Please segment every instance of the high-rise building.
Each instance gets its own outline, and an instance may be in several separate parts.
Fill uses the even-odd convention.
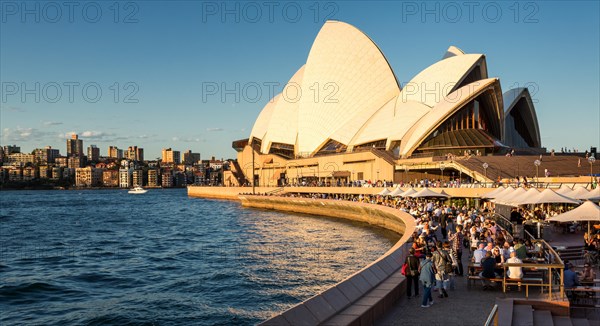
[[[172,171],[167,169],[168,170],[163,170],[161,184],[163,188],[168,188],[173,187],[173,176]]]
[[[144,149],[142,148],[138,148],[137,151],[137,156],[139,161],[144,161]]]
[[[87,150],[88,154],[87,154],[89,163],[90,162],[97,162],[99,161],[100,153],[100,149],[95,145],[90,145]]]
[[[142,186],[144,185],[143,178],[143,170],[139,169],[137,169],[133,171],[132,176],[132,180],[133,186]]]
[[[104,170],[103,173],[103,185],[106,187],[118,187],[119,185],[119,171],[117,170]]]
[[[39,148],[34,150],[35,159],[35,163],[38,164],[43,164],[54,163],[56,158],[60,155],[58,149],[54,149],[53,150],[51,146],[47,146],[44,148]]]
[[[130,168],[122,168],[120,169],[119,170],[119,187],[124,188],[128,188],[132,186],[132,173],[134,171]]]
[[[75,182],[77,187],[88,187],[99,186],[102,182],[103,170],[95,168],[90,166],[82,168],[77,168],[76,171]]]
[[[39,176],[38,170],[36,167],[32,166],[28,166],[23,169],[23,181],[31,181],[38,178]]]
[[[162,163],[170,163],[179,164],[180,162],[180,152],[178,151],[174,151],[170,148],[168,148],[162,150]]]
[[[55,157],[55,162],[58,167],[67,167],[68,165],[68,158],[66,157],[57,157],[56,159]]]
[[[77,134],[71,134],[71,139],[67,139],[67,156],[71,157],[75,156],[79,157],[83,157],[84,155],[83,141],[79,139]]]
[[[148,172],[148,182],[147,186],[150,187],[156,187],[160,186],[158,175],[158,170],[156,169],[149,169]]]
[[[19,153],[13,153],[8,156],[8,162],[13,165],[22,166],[23,166],[28,163],[34,163],[35,161],[35,157],[33,154]]]
[[[50,178],[53,180],[60,180],[62,176],[63,173],[62,169],[64,168],[60,167],[54,167],[51,169],[51,173]]]
[[[68,157],[68,161],[67,166],[72,169],[83,167],[84,163],[84,159],[83,156],[70,156],[72,157]]]
[[[5,145],[3,148],[4,155],[7,156],[14,153],[20,153],[21,151],[19,146],[13,145]]]
[[[187,165],[191,165],[196,163],[201,160],[200,155],[200,153],[192,153],[191,150],[189,150],[183,153],[183,163]]]
[[[123,150],[119,149],[115,146],[109,146],[108,151],[108,157],[111,158],[115,159],[120,160],[123,158]]]
[[[47,165],[42,165],[40,166],[39,167],[39,177],[42,179],[46,179],[50,177],[51,175],[52,167]]]
[[[134,161],[144,161],[143,148],[139,148],[136,146],[129,146],[127,150],[125,152],[125,158]]]

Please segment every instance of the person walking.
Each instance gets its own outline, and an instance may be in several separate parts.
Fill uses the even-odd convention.
[[[422,261],[419,269],[420,275],[419,279],[423,285],[424,292],[421,306],[423,308],[427,308],[431,306],[434,302],[432,298],[431,290],[435,281],[435,268],[431,259],[433,254],[427,252],[425,260]]]
[[[462,254],[463,232],[462,234],[463,229],[463,225],[457,223],[456,228],[456,233],[448,235],[448,239],[452,244],[452,248],[456,254],[456,257],[458,265],[457,268],[458,272],[457,276],[463,276]]]
[[[451,258],[446,250],[444,249],[441,241],[438,241],[436,245],[437,250],[433,253],[432,257],[432,261],[436,269],[435,280],[436,278],[436,286],[439,292],[439,298],[449,297],[447,291],[449,283],[448,273],[452,271]],[[447,273],[446,269],[447,263],[450,266]]]
[[[414,297],[418,297],[419,293],[418,283],[419,281],[419,268],[420,260],[415,255],[415,251],[414,247],[409,249],[409,254],[406,258],[405,262],[407,265],[406,275],[407,283],[407,288],[406,292],[409,299],[411,298],[412,289],[414,286]]]

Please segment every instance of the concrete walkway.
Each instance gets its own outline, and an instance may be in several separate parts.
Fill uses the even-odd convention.
[[[455,283],[455,291],[449,291],[449,298],[437,298],[438,293],[433,293],[434,304],[428,308],[420,308],[423,290],[419,289],[420,295],[416,298],[407,299],[404,294],[391,311],[376,321],[376,325],[409,325],[413,326],[420,325],[475,325],[480,326],[484,324],[492,309],[497,298],[525,298],[524,291],[518,292],[514,290],[504,293],[500,284],[497,285],[495,290],[483,291],[481,283],[473,282],[471,287],[467,287],[467,268],[469,260],[469,250],[464,250],[462,259],[465,270],[465,277],[454,277]],[[583,245],[583,231],[576,234],[563,234],[549,231],[550,245]],[[546,296],[540,294],[539,288],[530,288],[530,298]],[[441,234],[435,233],[441,240]]]
[[[483,291],[481,283],[473,282],[470,288],[467,287],[466,266],[468,266],[468,251],[463,251],[463,267],[465,267],[465,276],[461,277],[454,277],[455,283],[455,290],[448,292],[449,298],[437,298],[438,292],[433,294],[434,304],[428,308],[420,308],[423,290],[419,288],[419,297],[408,299],[404,294],[391,311],[376,322],[376,325],[409,325],[413,326],[422,325],[475,325],[480,326],[484,324],[495,303],[496,297],[505,298],[500,285],[496,290],[488,291]]]

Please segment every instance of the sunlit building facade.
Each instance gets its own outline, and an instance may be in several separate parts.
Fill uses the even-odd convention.
[[[263,184],[272,185],[292,175],[298,180],[309,174],[317,178],[339,175],[349,179],[367,178],[392,180],[397,160],[474,152],[484,155],[503,154],[516,148],[534,153],[542,150],[537,118],[531,97],[526,88],[510,90],[503,94],[499,78],[488,76],[485,54],[469,54],[451,45],[441,59],[423,70],[402,86],[379,47],[366,35],[356,28],[344,22],[327,21],[314,41],[306,62],[292,77],[281,93],[274,96],[258,115],[248,139],[236,141],[232,145],[238,152],[238,179],[253,181],[257,178],[257,170],[271,170]]]

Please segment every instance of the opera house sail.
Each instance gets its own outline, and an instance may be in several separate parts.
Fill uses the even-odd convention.
[[[486,55],[465,53],[457,47],[450,46],[442,58],[419,73],[404,85],[400,85],[388,61],[377,45],[365,34],[350,24],[338,21],[327,21],[316,36],[305,63],[295,72],[281,93],[276,95],[265,105],[255,122],[248,140],[235,141],[233,147],[239,152],[238,159],[241,166],[248,166],[248,154],[253,151],[261,163],[274,164],[270,178],[275,179],[288,173],[290,165],[306,166],[306,159],[350,155],[363,152],[372,152],[392,165],[396,159],[476,152],[483,155],[503,153],[515,148],[536,150],[541,148],[539,128],[531,97],[526,88],[510,90],[503,94],[499,78],[488,76]],[[307,91],[316,85],[321,91],[318,99]],[[353,159],[349,158],[335,165],[348,165]],[[255,171],[256,161],[249,168]],[[239,171],[247,178],[247,172]],[[322,163],[313,163],[321,168]]]

